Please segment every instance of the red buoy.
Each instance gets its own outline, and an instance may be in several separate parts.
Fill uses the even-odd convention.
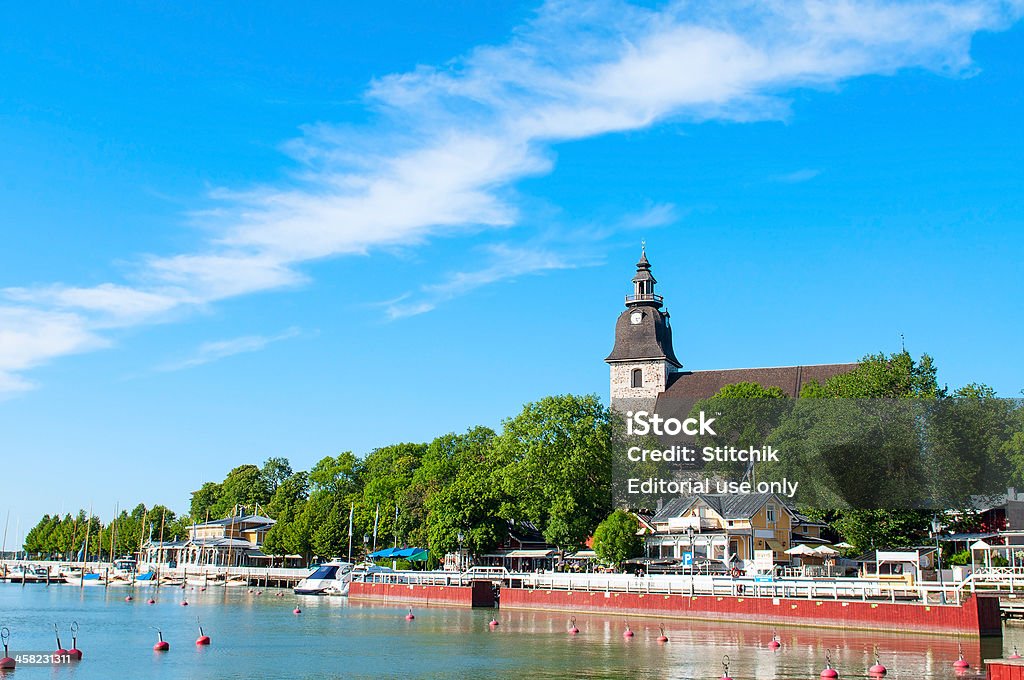
[[[969,662],[965,660],[962,649],[962,645],[958,645],[958,659],[953,664],[953,668],[959,670],[963,670],[969,668],[970,666]]]
[[[1019,659],[1023,657],[1019,654],[1019,653],[1016,646],[1015,645],[1013,653],[1007,658],[1012,659]]]
[[[16,666],[16,660],[10,657],[8,648],[8,644],[10,636],[10,632],[8,628],[5,627],[0,630],[0,638],[2,642],[4,650],[4,654],[3,658],[0,658],[0,670],[14,670]]]
[[[133,601],[133,596],[129,595],[128,595],[124,598],[126,602],[130,602]]]
[[[147,604],[152,605],[156,603],[155,599],[151,598],[147,600]]]
[[[777,650],[781,647],[781,643],[779,640],[777,633],[773,630],[773,635],[771,640],[768,644],[769,649],[773,650]]]
[[[69,651],[62,646],[56,624],[54,624],[56,641],[57,645],[57,650],[53,653],[58,659],[56,662],[60,662],[59,661],[59,657],[69,656]]]
[[[887,672],[887,667],[877,662],[868,669],[869,674],[873,676],[884,676]]]
[[[204,633],[202,626],[200,624],[199,629],[200,636],[197,639],[195,644],[198,646],[203,646],[210,645],[211,641],[210,637]]]
[[[625,631],[623,633],[623,637],[627,639],[631,638],[634,636],[634,632],[630,629],[629,625],[627,623]]]
[[[493,616],[492,618],[488,625],[492,629],[499,626],[500,624]]]
[[[831,659],[831,653],[826,649],[826,667],[820,673],[819,677],[825,679],[834,679],[839,678],[839,672],[832,666]]]
[[[657,642],[661,643],[665,643],[669,641],[669,639],[666,635],[663,626],[659,626],[660,632],[661,630],[661,635],[657,638]]]
[[[719,680],[734,680],[730,677],[729,673],[730,657],[724,654],[722,663],[723,667],[723,674]]]
[[[187,600],[183,600],[180,604],[182,606],[189,606],[189,604]]]
[[[405,617],[406,621],[411,621],[415,619],[415,617],[413,613],[411,607]]]

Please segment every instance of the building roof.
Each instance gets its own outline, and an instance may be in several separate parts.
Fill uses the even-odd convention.
[[[849,372],[858,367],[859,363],[842,363],[801,366],[791,366],[691,371],[680,372],[670,375],[668,388],[658,399],[684,400],[690,403],[713,396],[724,386],[742,382],[752,382],[767,387],[779,387],[788,397],[797,397],[804,386],[813,381],[823,383],[833,376]]]
[[[268,517],[257,515],[246,515],[244,516],[237,516],[214,520],[199,524],[194,525],[193,528],[198,528],[224,526],[257,525],[273,525],[277,521]]]
[[[665,504],[653,518],[653,522],[667,522],[669,518],[678,517],[684,513],[699,500],[705,503],[724,519],[749,519],[759,511],[769,500],[774,499],[791,514],[792,512],[776,494],[766,493],[755,493],[753,494],[703,494],[678,497]]]

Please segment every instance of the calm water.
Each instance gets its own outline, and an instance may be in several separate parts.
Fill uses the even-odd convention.
[[[53,623],[60,625],[64,647],[70,647],[70,622],[79,622],[79,648],[85,653],[81,664],[48,668],[23,667],[5,676],[9,679],[218,678],[421,678],[525,677],[530,678],[721,678],[723,654],[731,657],[730,675],[736,679],[817,679],[828,648],[843,678],[864,677],[875,644],[892,678],[957,678],[950,665],[957,658],[957,639],[779,627],[784,649],[774,653],[765,647],[773,631],[765,626],[710,624],[629,617],[636,638],[623,640],[624,618],[578,614],[579,636],[566,635],[568,615],[543,612],[497,611],[500,626],[492,632],[487,625],[494,611],[415,607],[415,621],[404,621],[405,608],[350,602],[344,598],[276,597],[274,589],[251,595],[245,588],[212,588],[203,593],[169,588],[136,590],[134,602],[123,601],[129,589],[0,584],[0,625],[12,629],[11,651],[54,651]],[[977,669],[981,657],[993,658],[1017,644],[1024,650],[1024,629],[1008,628],[1003,640],[964,641],[965,654],[975,668],[960,677],[984,677]],[[166,654],[152,652],[158,627],[172,646]],[[197,616],[214,644],[197,648]],[[671,642],[658,645],[659,625],[663,625]],[[145,604],[152,592],[157,604]],[[291,613],[297,604],[304,613]],[[191,606],[179,606],[184,597]]]

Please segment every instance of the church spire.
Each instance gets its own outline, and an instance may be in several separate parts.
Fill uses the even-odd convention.
[[[641,305],[659,308],[663,306],[663,297],[655,294],[656,280],[651,272],[651,266],[646,255],[645,242],[642,242],[642,251],[640,259],[636,265],[637,269],[636,273],[632,280],[634,287],[634,294],[626,297],[626,306],[629,307]]]

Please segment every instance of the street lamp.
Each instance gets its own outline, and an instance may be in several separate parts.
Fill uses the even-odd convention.
[[[688,526],[686,530],[688,541],[688,548],[690,555],[690,561],[689,565],[691,574],[693,573],[694,560],[695,556],[694,541],[695,531],[693,526]]]
[[[459,572],[463,572],[463,543],[465,536],[463,531],[459,530],[457,535],[457,539],[459,544],[458,561],[458,568]]]
[[[937,572],[941,590],[941,598],[944,605],[946,601],[944,587],[942,571],[941,550],[939,544],[939,532],[942,527],[939,517],[936,514],[931,521],[931,528],[935,540],[937,567]]]

